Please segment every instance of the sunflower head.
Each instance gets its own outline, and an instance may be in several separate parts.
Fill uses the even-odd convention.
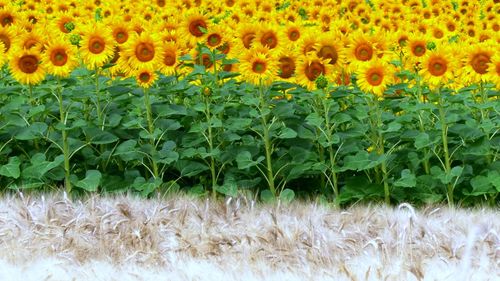
[[[135,78],[138,85],[143,88],[150,88],[154,83],[158,77],[156,73],[152,70],[147,68],[139,68],[135,73]]]
[[[100,67],[107,63],[114,53],[114,44],[115,46],[110,28],[99,23],[89,25],[83,28],[83,34],[82,39],[80,43],[81,44],[80,53],[82,57],[85,64],[91,68]]]
[[[300,55],[297,61],[297,79],[299,84],[303,85],[309,89],[309,90],[313,90],[316,86],[316,79],[321,76],[325,77],[331,81],[333,72],[331,64],[329,66],[328,60],[318,57],[316,53],[312,53],[307,55]]]
[[[278,69],[278,65],[276,59],[272,54],[269,49],[264,47],[260,47],[256,46],[246,51],[242,56],[240,63],[239,69],[241,73],[241,78],[245,81],[247,81],[255,85],[263,84],[267,85],[272,83],[275,79],[276,74]]]
[[[32,85],[40,83],[45,77],[45,71],[43,66],[41,63],[41,57],[39,52],[35,50],[19,49],[15,49],[12,53],[9,63],[10,71],[13,77],[19,82],[23,84],[27,84]]]
[[[379,59],[375,59],[375,60],[361,64],[359,68],[356,72],[356,76],[357,78],[356,82],[358,86],[363,92],[367,93],[371,93],[377,96],[382,97],[388,85],[394,82],[394,78],[393,76],[394,70],[392,66],[388,64],[384,61]]]
[[[421,66],[421,73],[428,85],[431,89],[435,89],[453,82],[454,78],[454,74],[457,68],[457,63],[456,59],[451,56],[452,52],[447,46],[443,45],[439,46],[435,49],[428,51],[422,61]]]
[[[495,54],[495,48],[493,44],[485,43],[480,43],[472,45],[465,50],[465,56],[463,60],[465,79],[468,83],[475,83],[483,81],[486,81],[490,79],[490,74],[488,71],[489,65],[491,64],[493,55]]]
[[[77,52],[76,48],[68,42],[61,38],[50,41],[46,46],[46,50],[42,53],[42,61],[44,66],[49,74],[61,77],[66,77],[70,75],[74,68],[78,65]]]

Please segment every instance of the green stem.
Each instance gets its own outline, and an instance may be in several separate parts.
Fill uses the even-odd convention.
[[[442,95],[440,91],[438,91],[438,107],[441,127],[442,141],[444,156],[445,171],[446,175],[451,175],[451,162],[448,145],[448,140],[447,136],[448,126],[446,122],[445,116],[445,112]],[[453,187],[452,183],[447,183],[447,193],[448,203],[451,208],[454,204],[453,193]]]
[[[260,84],[259,89],[260,100],[261,114],[261,122],[263,129],[263,134],[265,150],[266,158],[267,179],[269,188],[272,194],[276,197],[277,195],[275,187],[274,176],[272,165],[272,145],[270,137],[268,122],[268,114],[262,114],[262,109],[267,107],[267,103],[264,97],[264,91],[263,86],[264,85]]]
[[[481,105],[484,105],[480,107],[481,116],[481,120],[478,121],[480,122],[486,120],[490,121],[489,120],[489,110],[484,108],[483,107],[487,100],[488,99],[485,91],[483,82],[482,81],[479,85],[480,89]],[[488,146],[488,152],[486,158],[488,164],[489,166],[492,162],[492,157],[491,148],[492,147]],[[488,141],[490,140],[490,132],[485,129],[483,130],[486,136]]]
[[[144,102],[146,109],[146,116],[148,124],[148,131],[150,135],[150,144],[152,145],[152,149],[156,150],[155,141],[156,140],[152,137],[154,133],[154,124],[152,116],[152,112],[150,99],[149,92],[147,88],[143,88],[144,98]],[[159,175],[159,171],[158,166],[155,159],[154,160],[154,155],[152,155],[151,160],[151,162],[153,170],[153,177],[156,179]]]
[[[212,191],[212,198],[215,202],[217,196],[217,192],[216,190],[217,184],[217,180],[215,164],[215,160],[213,156],[213,135],[211,115],[210,105],[210,97],[205,97],[206,111],[205,113],[208,126],[208,141],[210,157],[210,169],[211,173]]]
[[[102,129],[100,130],[104,130],[104,126],[103,122],[101,105],[100,100],[99,78],[99,70],[96,66],[95,73],[95,83],[96,103],[96,108],[97,112],[98,126]]]
[[[423,164],[425,173],[428,175],[430,174],[430,170],[429,155],[429,150],[428,148],[424,148],[424,155]],[[422,98],[422,94],[421,79],[419,75],[416,77],[418,90],[416,99],[418,104],[425,103]],[[418,113],[419,121],[419,128],[420,132],[424,133],[425,131],[425,125],[423,119],[422,113],[419,109]]]
[[[334,192],[335,198],[335,202],[338,202],[339,191],[338,184],[338,178],[337,174],[335,170],[336,159],[335,155],[335,151],[331,143],[333,134],[333,128],[330,122],[330,109],[327,102],[326,92],[324,89],[323,91],[324,94],[322,98],[323,110],[327,135],[326,134],[326,138],[329,143],[328,148],[329,153],[330,167],[331,179],[333,183],[332,187]]]
[[[380,108],[380,104],[377,97],[373,95],[376,118],[375,121],[376,121],[376,125],[374,129],[376,138],[375,144],[376,150],[378,155],[385,155],[385,141],[383,133],[381,129],[383,125]],[[384,156],[382,163],[381,162],[382,181],[384,188],[384,199],[386,204],[389,205],[390,203],[390,191],[388,183],[388,179],[387,162],[386,158]]]
[[[29,98],[30,104],[33,108],[34,107],[36,106],[36,101],[34,97],[33,96],[33,85],[29,84],[28,90],[29,94]],[[39,146],[38,139],[34,139],[34,144],[35,148],[38,152],[39,148],[40,150]],[[36,121],[34,117],[29,118],[31,119],[31,123],[35,122]]]
[[[70,194],[72,190],[72,186],[70,180],[70,154],[68,138],[68,133],[66,127],[66,113],[63,105],[63,101],[62,88],[60,78],[57,79],[58,86],[57,91],[59,107],[60,118],[60,122],[63,127],[62,130],[62,136],[63,152],[64,160],[65,182],[65,187],[67,194]]]

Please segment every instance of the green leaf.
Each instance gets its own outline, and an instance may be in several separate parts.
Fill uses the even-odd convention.
[[[369,154],[368,152],[364,151],[360,151],[353,156],[346,156],[344,159],[344,166],[339,171],[351,170],[355,170],[360,171],[373,168],[382,163],[386,156],[384,155],[378,155],[374,153]]]
[[[225,184],[221,186],[217,186],[216,190],[221,193],[227,196],[229,196],[236,197],[238,194],[238,190],[237,186],[235,182],[229,181],[231,182],[225,183]]]
[[[498,171],[494,170],[490,170],[487,175],[488,179],[493,186],[495,187],[498,192],[500,192],[500,174]]]
[[[238,169],[242,170],[245,169],[252,167],[258,164],[264,160],[266,158],[263,156],[261,156],[255,161],[252,160],[252,156],[250,152],[248,151],[242,151],[236,156],[236,160],[238,167]]]
[[[490,180],[485,176],[479,175],[471,179],[470,183],[473,189],[471,193],[469,194],[476,196],[493,193],[497,192],[496,191],[491,184]]]
[[[391,132],[395,132],[399,131],[402,127],[403,126],[399,123],[395,121],[390,123],[389,122],[387,129],[383,130],[382,132],[386,133]]]
[[[116,142],[118,139],[118,137],[107,131],[104,131],[98,128],[93,127],[95,128],[89,128],[85,130],[85,134],[90,137],[90,142],[93,144],[99,144],[97,145],[103,144],[107,144]]]
[[[100,183],[102,175],[98,170],[88,170],[86,173],[86,177],[83,179],[75,183],[75,187],[76,186],[90,192],[95,192]]]
[[[295,195],[294,191],[290,189],[285,189],[280,193],[279,198],[282,202],[283,202],[287,204],[291,202],[294,199]]]
[[[401,173],[401,178],[394,183],[395,186],[406,187],[415,187],[416,185],[416,178],[414,174],[408,169],[404,169]]]
[[[0,175],[7,177],[10,177],[15,179],[19,178],[20,174],[20,166],[21,162],[19,158],[16,156],[14,157],[10,157],[8,163],[9,164],[2,165],[0,168]]]
[[[16,134],[15,138],[19,140],[30,140],[37,139],[44,135],[48,127],[46,123],[36,122],[34,123],[33,123],[28,127],[23,128]]]
[[[122,160],[126,162],[134,160],[138,160],[142,159],[143,156],[138,152],[136,148],[137,142],[136,140],[128,140],[118,145],[114,153],[115,156],[119,156]]]
[[[306,117],[306,123],[312,126],[313,126],[321,128],[324,121],[324,119],[316,113],[314,112],[310,114]]]
[[[297,137],[297,132],[290,128],[286,127],[282,129],[280,133],[277,137],[281,139],[289,139]]]
[[[274,196],[271,191],[266,189],[267,190],[262,190],[260,193],[260,199],[265,203],[271,203],[275,202],[276,198]]]
[[[195,176],[209,169],[210,168],[206,165],[198,162],[185,160],[181,160],[176,162],[179,168],[182,177],[188,177]]]
[[[21,174],[22,178],[29,179],[41,179],[46,173],[52,169],[61,165],[64,161],[64,156],[62,155],[57,156],[52,162],[45,160],[45,154],[41,153],[36,153],[31,159],[31,165],[23,169],[23,173]]]
[[[415,144],[414,142],[415,148],[420,149],[429,146],[431,143],[430,139],[428,134],[424,132],[420,132],[415,139]]]

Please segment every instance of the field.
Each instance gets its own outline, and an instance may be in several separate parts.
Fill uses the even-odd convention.
[[[0,218],[0,280],[17,280],[19,276],[57,280],[98,278],[142,280],[167,275],[179,280],[224,279],[439,280],[500,280],[500,246],[498,216],[500,185],[500,3],[496,0],[469,1],[405,0],[297,1],[226,0],[128,1],[0,0],[0,180],[2,212]]]

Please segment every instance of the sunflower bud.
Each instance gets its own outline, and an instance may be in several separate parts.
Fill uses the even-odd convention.
[[[432,50],[436,48],[436,44],[433,42],[428,42],[426,46],[426,47],[428,50]]]
[[[73,31],[75,28],[75,24],[72,22],[68,22],[64,24],[64,28],[69,32]]]
[[[209,97],[207,96],[211,96],[212,92],[212,90],[208,87],[204,87],[202,93],[203,91],[203,95]]]
[[[70,37],[70,42],[71,44],[76,46],[80,46],[81,36],[77,34],[72,34]]]
[[[325,76],[321,75],[315,80],[316,86],[319,89],[323,89],[327,87],[328,86],[328,82]]]

